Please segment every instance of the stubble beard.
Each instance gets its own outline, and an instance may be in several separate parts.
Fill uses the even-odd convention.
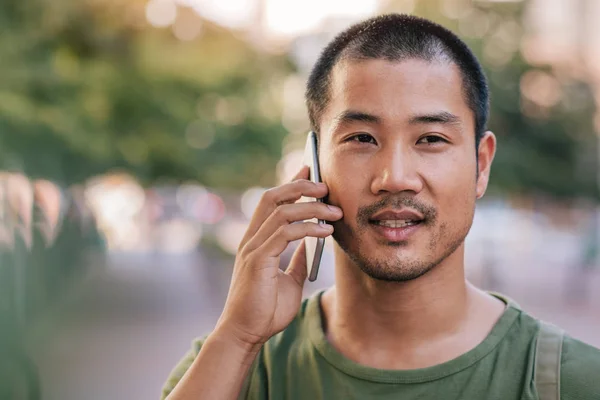
[[[376,280],[388,282],[407,282],[418,278],[428,273],[450,256],[463,244],[472,224],[472,215],[470,221],[462,227],[450,228],[448,224],[442,223],[437,226],[434,219],[423,222],[422,229],[429,229],[433,232],[428,243],[427,251],[415,258],[410,258],[402,255],[402,248],[408,246],[406,242],[382,243],[378,246],[384,246],[388,249],[396,248],[396,257],[378,258],[374,256],[369,256],[369,251],[363,238],[369,234],[368,229],[364,224],[357,224],[357,228],[353,228],[342,220],[335,223],[335,230],[332,237],[350,259],[363,273]]]

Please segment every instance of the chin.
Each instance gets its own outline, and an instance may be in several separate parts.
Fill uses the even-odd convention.
[[[341,247],[346,254],[364,274],[375,280],[387,282],[406,282],[418,279],[434,269],[456,251],[464,240],[458,239],[441,248],[437,247],[420,246],[416,243],[404,242],[395,242],[383,244],[359,241],[357,247]]]
[[[469,229],[447,232],[446,225],[442,224],[431,237],[411,238],[405,241],[391,242],[386,241],[381,242],[376,238],[365,234],[359,230],[355,231],[345,224],[337,223],[335,227],[333,238],[339,247],[354,264],[365,274],[373,279],[388,282],[407,282],[421,277],[436,267],[457,250],[463,242]]]
[[[405,282],[414,280],[426,274],[438,265],[438,263],[414,260],[396,260],[395,262],[379,260],[367,260],[354,259],[355,263],[360,269],[364,273],[371,278],[376,280],[388,282]]]

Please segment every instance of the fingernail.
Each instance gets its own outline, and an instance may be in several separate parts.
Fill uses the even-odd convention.
[[[330,232],[333,231],[333,226],[328,224],[320,224],[319,227],[324,231]]]
[[[331,205],[327,205],[327,206],[331,211],[336,212],[340,212],[342,211],[341,208],[340,208],[336,206]]]

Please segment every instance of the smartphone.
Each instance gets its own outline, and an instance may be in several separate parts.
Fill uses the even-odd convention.
[[[307,270],[308,280],[312,282],[316,280],[318,273],[325,241],[325,238],[307,237],[305,239]],[[321,182],[318,158],[317,143],[317,134],[312,131],[308,133],[304,156],[304,164],[310,167],[310,180],[314,182]],[[304,197],[302,201],[314,201],[323,202],[323,199]],[[317,220],[316,218],[307,221],[323,224],[327,222],[323,220]]]

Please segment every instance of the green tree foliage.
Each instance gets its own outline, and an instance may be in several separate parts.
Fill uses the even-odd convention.
[[[149,26],[144,15],[145,0],[76,0],[5,0],[0,3],[0,143],[0,168],[20,168],[33,177],[46,177],[67,184],[116,168],[131,172],[147,183],[163,178],[196,179],[209,186],[241,188],[250,185],[272,185],[285,131],[280,122],[280,83],[294,68],[286,57],[266,54],[257,50],[237,34],[202,20],[189,9],[180,7],[178,18],[196,19],[203,26],[199,38],[186,42],[176,39],[169,28],[159,29]],[[529,65],[521,54],[523,38],[522,15],[527,2],[507,3],[459,0],[418,0],[414,13],[433,19],[462,34],[485,65],[492,93],[491,128],[496,134],[500,144],[492,174],[492,192],[543,193],[563,197],[596,196],[597,148],[592,122],[594,104],[589,86],[568,72],[554,67]],[[521,95],[521,80],[542,76],[559,96],[558,100],[546,102],[553,94],[541,95],[543,106]],[[387,11],[400,11],[407,0],[388,1]]]
[[[0,24],[3,28],[0,42],[0,168],[20,168],[33,177],[45,177],[69,184],[115,168],[129,171],[147,183],[162,178],[197,179],[209,186],[244,187],[249,183],[268,184],[274,182],[274,167],[281,154],[281,142],[285,133],[277,116],[277,84],[292,68],[286,57],[261,54],[231,32],[202,20],[188,8],[179,8],[178,16],[202,25],[201,36],[186,42],[178,40],[169,28],[157,29],[146,23],[144,12],[145,1],[89,0],[85,1],[7,0],[0,3]]]

